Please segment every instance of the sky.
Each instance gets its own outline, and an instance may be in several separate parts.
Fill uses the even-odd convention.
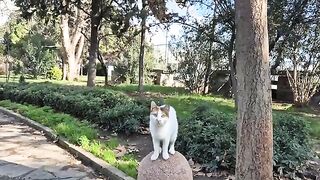
[[[179,36],[183,32],[183,28],[182,25],[178,24],[171,24],[167,30],[164,28],[159,27],[153,28],[151,28],[151,33],[148,34],[150,41],[154,46],[156,51],[158,51],[163,58],[164,59],[166,53],[167,57],[167,61],[172,63],[176,63],[175,59],[166,45],[170,42],[171,36]],[[175,0],[168,0],[166,5],[169,11],[170,12],[179,14],[179,16],[185,16],[188,14],[190,18],[199,21],[203,20],[203,14],[205,14],[204,9],[199,7],[193,6],[192,6],[188,8],[183,8],[179,7]]]
[[[7,21],[11,11],[17,9],[14,5],[14,3],[10,0],[1,0],[0,3],[0,25],[2,25]]]

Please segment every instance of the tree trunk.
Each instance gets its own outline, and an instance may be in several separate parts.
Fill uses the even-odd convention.
[[[66,62],[63,62],[63,68],[62,66],[63,70],[63,73],[62,80],[66,80],[67,78],[67,76],[68,66]]]
[[[68,56],[69,61],[68,66],[67,80],[70,81],[74,81],[76,79],[77,75],[77,65],[75,61],[74,56],[73,57],[71,52],[70,56]]]
[[[210,42],[209,53],[208,58],[206,64],[207,67],[206,68],[205,76],[204,81],[204,85],[202,94],[205,95],[207,92],[208,80],[210,75],[212,63],[211,55],[212,51],[211,53],[212,49],[212,44],[214,43]]]
[[[231,87],[232,93],[231,91],[231,96],[234,98],[235,102],[235,108],[237,108],[237,88],[236,71],[235,67],[236,63],[235,62],[234,63],[235,59],[233,55],[234,46],[235,38],[235,28],[233,28],[232,31],[232,35],[230,41],[230,43],[228,49],[228,58],[230,70]]]
[[[108,65],[104,65],[105,67],[105,86],[108,86],[109,85],[108,74]]]
[[[77,73],[78,71],[78,67],[77,65],[80,58],[83,50],[84,38],[80,30],[81,30],[82,22],[80,15],[77,18],[77,26],[71,31],[73,32],[70,36],[69,19],[69,15],[61,15],[61,26],[60,24],[61,32],[62,45],[61,52],[62,56],[64,65],[64,69],[63,80],[68,79],[66,80],[73,81],[78,77]],[[68,66],[68,68],[66,68],[66,63]]]
[[[81,59],[81,57],[83,50],[84,46],[84,42],[85,38],[84,35],[81,35],[81,38],[80,38],[76,52],[75,60],[77,64],[76,77],[76,79],[79,79],[79,77],[81,74],[81,67],[83,63]]]
[[[98,45],[98,28],[100,24],[101,19],[100,14],[100,5],[99,0],[92,0],[91,11],[91,32],[90,43],[89,56],[88,75],[87,86],[92,87],[96,86],[95,85],[96,73],[96,62],[98,55],[98,50],[99,46]]]
[[[141,34],[140,50],[139,57],[139,86],[138,88],[140,93],[143,93],[144,89],[143,87],[144,83],[144,55],[145,43],[145,39],[146,21],[147,16],[146,5],[146,0],[142,0],[142,16],[141,29],[142,27]]]
[[[237,32],[236,36],[237,80],[238,100],[237,125],[236,180],[273,180],[273,163],[272,159],[273,145],[271,99],[271,85],[269,68],[267,16],[267,0],[236,0],[236,22]]]

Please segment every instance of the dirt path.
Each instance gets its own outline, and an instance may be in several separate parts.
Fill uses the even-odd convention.
[[[93,171],[93,170],[81,164],[81,162],[77,160],[67,152],[46,139],[40,132],[20,123],[12,118],[0,113],[0,179],[31,179],[35,180],[40,179],[42,180],[47,179],[86,180],[93,179],[104,179],[97,176]]]

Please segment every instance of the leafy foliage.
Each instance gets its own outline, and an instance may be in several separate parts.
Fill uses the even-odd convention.
[[[204,164],[204,168],[209,171],[221,168],[226,168],[232,171],[235,167],[236,139],[236,123],[232,114],[225,114],[212,110],[208,104],[202,104],[195,109],[191,116],[181,122],[178,143],[178,150],[186,154],[190,158],[197,162]],[[312,157],[312,152],[309,140],[310,140],[309,129],[307,123],[303,120],[292,115],[275,115],[273,123],[274,133],[274,165],[276,173],[294,173],[304,164],[306,160]]]
[[[28,22],[23,20],[21,21],[12,20],[9,24],[10,29],[7,33],[6,38],[9,44],[8,53],[11,56],[15,58],[14,69],[16,74],[20,73],[24,73],[29,74],[36,78],[40,75],[46,74],[56,63],[56,51],[51,47],[55,47],[55,32],[49,29],[50,25],[47,27],[45,27],[39,22],[32,21]]]
[[[292,115],[275,115],[273,124],[274,128],[274,163],[275,169],[278,173],[283,172],[293,172],[299,168],[305,160],[309,159],[312,155],[310,140],[310,134],[309,136],[310,130],[308,124],[303,120]]]
[[[145,106],[138,105],[136,101],[121,93],[116,91],[101,89],[93,89],[74,86],[61,86],[48,83],[32,84],[17,84],[14,83],[10,84],[1,84],[2,90],[0,94],[0,99],[9,99],[15,102],[32,104],[40,106],[48,106],[58,111],[73,115],[74,116],[79,118],[88,120],[94,123],[100,124],[106,128],[119,132],[130,133],[137,132],[139,127],[146,123],[145,119],[148,114],[148,108]]]
[[[62,71],[59,67],[55,66],[53,67],[52,67],[50,71],[49,71],[47,75],[49,79],[56,80],[61,80],[62,78]]]

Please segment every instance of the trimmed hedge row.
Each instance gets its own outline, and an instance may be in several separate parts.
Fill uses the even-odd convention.
[[[120,92],[99,88],[91,88],[76,86],[62,86],[45,82],[47,83],[38,83],[26,84],[10,83],[0,84],[0,100],[8,99],[15,102],[32,104],[39,106],[48,106],[58,111],[73,115],[78,118],[86,120],[103,126],[108,129],[118,132],[131,133],[137,132],[139,127],[147,122],[148,114],[148,108],[130,97]]]

